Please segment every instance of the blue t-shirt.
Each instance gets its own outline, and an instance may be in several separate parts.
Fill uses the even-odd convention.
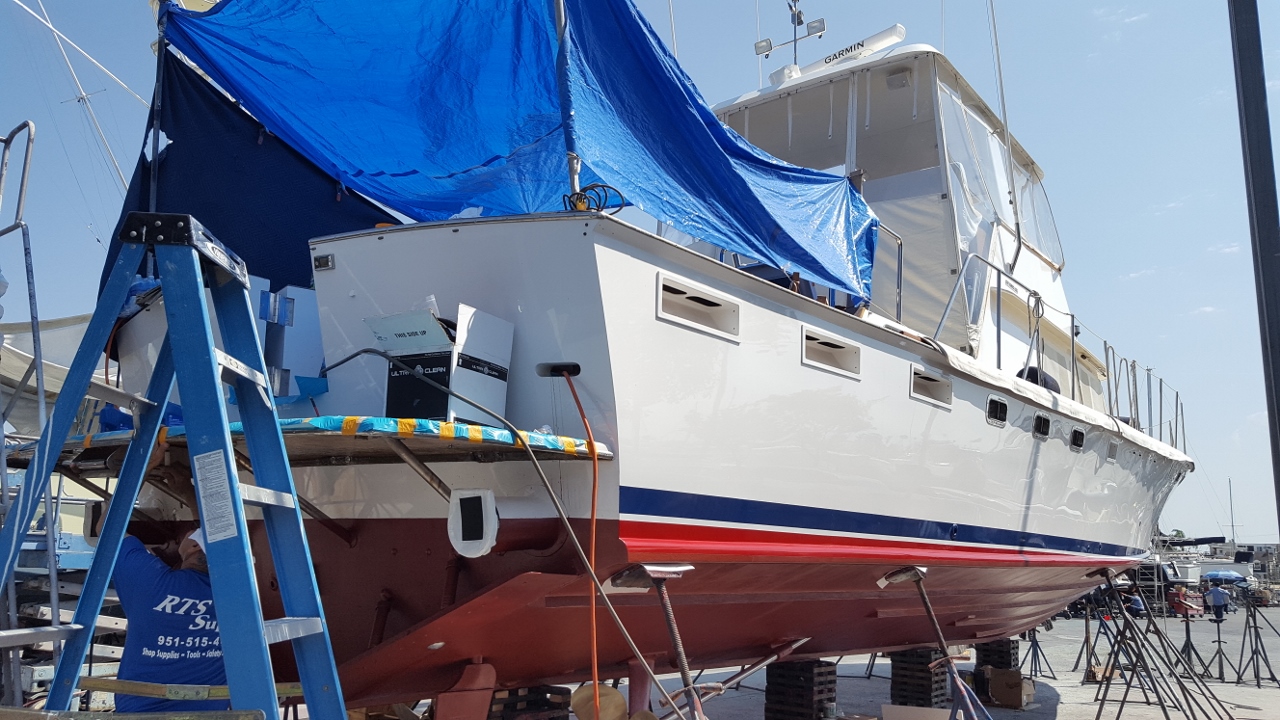
[[[1229,592],[1220,586],[1214,586],[1203,595],[1208,604],[1213,606],[1224,605],[1228,605],[1231,597]]]
[[[114,572],[114,584],[128,622],[126,642],[120,665],[119,679],[169,684],[226,685],[221,645],[208,574],[193,569],[175,570],[149,552],[138,539],[127,535],[123,542]],[[117,712],[161,712],[229,709],[228,700],[177,701],[116,694]]]

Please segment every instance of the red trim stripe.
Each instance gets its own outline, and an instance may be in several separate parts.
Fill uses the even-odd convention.
[[[1068,566],[1091,567],[1136,565],[1141,558],[1121,558],[1110,556],[1084,556],[1047,551],[973,547],[867,538],[795,533],[748,529],[622,520],[619,524],[619,533],[633,561],[701,560],[710,561],[731,559],[759,562],[794,562],[913,563],[925,565],[960,565],[1061,567]]]

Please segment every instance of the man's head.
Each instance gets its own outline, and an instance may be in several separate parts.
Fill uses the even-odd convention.
[[[178,551],[182,560],[180,569],[194,569],[207,572],[207,560],[205,552],[206,540],[203,529],[198,527],[189,533],[182,541],[179,546]]]

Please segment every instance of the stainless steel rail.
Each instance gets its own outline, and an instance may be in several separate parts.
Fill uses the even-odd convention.
[[[12,223],[0,229],[0,238],[19,230],[22,237],[33,348],[33,362],[22,384],[14,393],[21,393],[34,370],[39,423],[43,429],[47,416],[44,369],[29,225],[24,220],[25,203],[35,138],[35,124],[26,120],[0,139],[0,210],[3,209],[4,188],[8,176],[11,154],[16,141],[25,132],[24,155],[18,182],[17,199]],[[60,507],[55,506],[54,493],[46,493],[45,500],[46,559],[50,583],[51,632],[58,638],[60,621],[57,573],[56,538]],[[21,706],[21,667],[18,652],[11,644],[5,646],[5,704]],[[0,420],[0,513],[7,513],[10,506],[7,459],[8,437]],[[3,618],[7,634],[17,629],[16,588],[13,577],[5,578],[7,614]],[[60,649],[60,642],[54,641],[55,663]],[[58,499],[62,496],[59,484]],[[5,419],[11,408],[6,408]]]
[[[1143,370],[1133,361],[1120,357],[1109,342],[1099,337],[1103,341],[1107,413],[1146,434],[1182,450],[1186,450],[1185,421],[1180,395],[1148,367]],[[1006,281],[1024,290],[1032,317],[1028,331],[1028,351],[1024,367],[1030,366],[1041,339],[1039,324],[1046,308],[1069,319],[1071,400],[1081,400],[1078,336],[1083,329],[1074,313],[1057,308],[1046,302],[1040,294],[991,261],[977,255],[971,255],[965,259],[933,336],[939,343],[958,296],[969,280],[968,271],[973,262],[981,263],[995,272],[994,284],[996,291],[994,309],[996,332],[996,368],[1002,370],[1003,316],[1003,286]],[[1166,420],[1165,388],[1173,392],[1173,402]],[[983,292],[992,286],[989,279],[984,285]],[[1140,376],[1145,372],[1145,389]],[[1146,423],[1142,423],[1144,402]]]

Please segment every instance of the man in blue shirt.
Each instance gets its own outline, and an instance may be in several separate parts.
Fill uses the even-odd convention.
[[[1223,622],[1225,611],[1230,601],[1231,597],[1230,593],[1222,587],[1219,582],[1214,582],[1213,587],[1204,594],[1204,600],[1207,606],[1211,608],[1215,617],[1211,622]]]
[[[128,535],[124,539],[114,572],[114,584],[129,624],[118,679],[168,684],[226,685],[226,677],[207,564],[203,529],[196,529],[178,546],[182,564],[175,570],[148,551],[138,539]],[[227,710],[228,700],[180,701],[116,694],[116,712],[162,712]]]

